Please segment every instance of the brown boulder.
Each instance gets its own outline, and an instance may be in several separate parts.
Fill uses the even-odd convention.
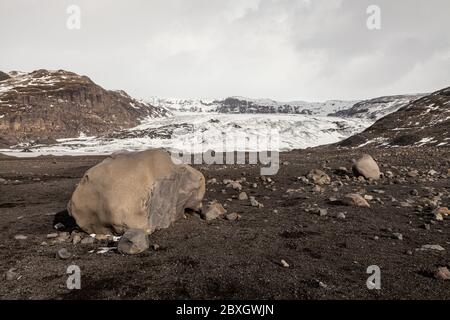
[[[362,176],[367,179],[377,180],[380,179],[380,170],[378,165],[374,159],[369,155],[365,153],[362,157],[355,161],[355,160],[352,168],[355,175],[358,176]]]
[[[315,170],[311,170],[307,176],[307,178],[313,180],[314,183],[320,185],[327,185],[331,183],[331,180],[329,176],[323,171],[319,169],[313,169]]]
[[[126,153],[114,155],[87,171],[76,188],[68,205],[68,210],[82,229],[88,233],[103,234],[122,234],[127,230],[132,228],[144,230],[148,234],[158,229],[167,228],[176,220],[182,217],[185,209],[199,210],[205,191],[205,180],[203,175],[198,171],[187,165],[175,165],[167,152],[161,149],[154,149],[141,152]]]

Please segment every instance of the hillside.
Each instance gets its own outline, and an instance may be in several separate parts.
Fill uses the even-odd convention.
[[[81,134],[90,135],[95,135],[107,133],[124,128],[128,128],[138,125],[143,118],[150,117],[161,117],[167,115],[168,111],[159,107],[154,107],[148,104],[134,99],[122,91],[110,91],[104,89],[85,76],[81,76],[75,73],[62,70],[52,71],[42,69],[28,73],[12,72],[4,77],[5,73],[0,74],[0,146],[8,146],[23,142],[35,141],[41,143],[53,142],[56,138],[64,138],[77,137]]]
[[[370,127],[361,133],[351,137],[338,144],[341,146],[348,146],[355,147],[364,145],[372,147],[377,146],[450,146],[450,88],[446,88],[423,97],[408,104],[397,111],[382,118],[375,123]]]

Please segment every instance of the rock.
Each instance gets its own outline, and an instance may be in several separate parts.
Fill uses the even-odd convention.
[[[157,244],[152,244],[152,248],[154,251],[158,251],[160,248],[161,247]]]
[[[342,219],[346,219],[346,217],[345,213],[339,212],[341,213],[338,213],[336,217],[339,219],[344,220]]]
[[[57,257],[63,260],[69,259],[72,255],[67,249],[63,248],[58,250],[56,256],[57,254]]]
[[[418,190],[414,189],[410,191],[410,195],[414,196],[418,196],[419,194]]]
[[[252,188],[257,188],[258,187],[257,183],[253,183],[252,186]]]
[[[240,191],[242,188],[242,184],[241,186],[240,182],[236,181],[231,181],[225,186],[229,188],[234,188],[232,189]]]
[[[61,243],[62,242],[69,240],[70,236],[71,235],[67,232],[61,232],[60,234],[59,232],[58,239]]]
[[[438,245],[434,245],[428,244],[426,245],[422,245],[418,250],[424,251],[431,250],[441,251],[445,251],[445,250],[442,246]]]
[[[241,192],[238,197],[239,200],[248,200],[248,196],[246,192]]]
[[[217,183],[217,179],[215,178],[211,178],[213,179],[209,179],[207,182],[207,184],[216,184]]]
[[[80,243],[83,245],[90,245],[94,243],[95,242],[95,238],[90,236],[83,238]]]
[[[253,207],[257,207],[262,208],[263,206],[263,204],[259,203],[255,198],[254,196],[250,196],[250,202]]]
[[[290,266],[283,258],[280,262],[281,266],[283,266],[285,268],[289,268]]]
[[[373,196],[369,195],[365,194],[367,195],[364,195],[364,199],[368,201],[371,201],[375,198]]]
[[[438,173],[438,172],[432,169],[432,171],[431,169],[428,173],[428,175],[433,176],[437,175]]]
[[[414,170],[410,171],[406,174],[410,177],[413,177],[414,178],[418,176],[419,176],[419,174],[418,170]]]
[[[49,239],[53,239],[58,237],[58,233],[49,233],[51,234],[47,234],[46,238]]]
[[[328,214],[328,210],[327,209],[319,208],[312,208],[310,211],[311,213],[316,214],[320,216],[326,216]]]
[[[64,224],[60,223],[58,223],[54,225],[54,229],[58,230],[59,231],[65,229],[65,228]]]
[[[447,216],[450,215],[450,210],[446,207],[441,207],[437,208],[434,212],[435,214],[439,214],[443,216]]]
[[[5,278],[8,282],[9,281],[17,280],[19,276],[19,275],[16,271],[18,270],[15,268],[10,268],[5,274]]]
[[[226,220],[233,221],[238,220],[240,217],[240,215],[235,212],[228,214],[225,216]]]
[[[396,239],[401,240],[403,240],[403,235],[400,233],[393,233],[393,237]]]
[[[435,271],[434,276],[435,278],[441,280],[450,280],[450,272],[448,268],[446,267],[440,267]]]
[[[145,151],[114,154],[87,171],[76,188],[68,205],[68,211],[81,229],[90,234],[122,234],[130,228],[141,229],[149,234],[158,229],[168,228],[174,221],[183,218],[185,209],[199,210],[205,191],[205,180],[203,175],[198,171],[187,165],[177,165],[173,163],[170,154],[162,149],[152,149]]]
[[[323,171],[319,169],[313,169],[315,170],[311,170],[307,176],[307,178],[312,180],[315,184],[320,185],[327,185],[331,183],[331,178]]]
[[[20,235],[15,235],[14,238],[16,240],[27,240],[28,238],[27,236],[23,235],[18,234]]]
[[[349,194],[345,195],[342,201],[345,205],[353,206],[364,207],[370,208],[370,205],[361,195],[353,193],[351,194]]]
[[[82,236],[78,233],[74,233],[72,236],[72,241],[73,245],[75,245],[81,242],[82,240]]]
[[[223,215],[227,212],[226,210],[220,203],[216,202],[212,202],[202,214],[203,219],[208,220],[213,220]]]
[[[6,184],[7,182],[7,180],[2,178],[0,178],[0,184]]]
[[[149,243],[148,235],[144,230],[140,229],[128,229],[123,235],[120,240],[118,244],[118,251],[124,254],[128,254],[132,255],[141,253],[148,249],[150,244]]]
[[[352,169],[356,176],[362,176],[367,179],[377,180],[381,178],[380,177],[381,173],[378,165],[375,161],[370,155],[366,154],[365,153],[362,157],[355,161],[354,161]]]

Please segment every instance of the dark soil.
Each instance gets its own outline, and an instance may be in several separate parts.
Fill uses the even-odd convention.
[[[423,149],[417,148],[366,150],[377,159],[383,172],[392,171],[395,178],[384,178],[377,183],[361,182],[351,176],[349,181],[332,172],[343,166],[350,168],[350,161],[363,151],[320,148],[281,154],[281,167],[272,184],[261,180],[258,165],[196,166],[208,179],[217,178],[218,184],[208,184],[205,202],[216,199],[230,211],[242,215],[239,221],[216,220],[207,222],[189,214],[170,228],[158,231],[150,236],[151,243],[161,246],[157,251],[151,249],[137,256],[125,256],[113,251],[102,254],[88,252],[110,244],[98,241],[91,245],[73,244],[69,242],[53,244],[45,236],[55,231],[52,225],[61,220],[69,231],[75,227],[64,210],[77,183],[87,169],[101,161],[103,157],[41,157],[28,159],[0,158],[0,177],[7,180],[0,188],[0,297],[4,299],[409,299],[450,299],[450,281],[434,279],[433,274],[437,267],[450,265],[450,217],[435,222],[428,207],[418,212],[416,204],[425,198],[440,197],[440,206],[449,206],[450,178],[450,149]],[[322,168],[336,181],[342,181],[344,186],[327,186],[324,192],[313,191],[314,186],[296,179],[314,168]],[[384,203],[372,199],[370,209],[329,204],[329,198],[342,196],[351,191],[370,194]],[[242,182],[244,191],[264,204],[264,208],[253,208],[248,201],[238,201],[238,193],[222,184],[222,179],[238,179],[246,177],[248,183]],[[367,267],[376,264],[381,268],[381,290],[370,290],[366,287]],[[82,273],[80,290],[68,290],[66,269],[71,264],[79,265]],[[66,248],[75,255],[72,259],[62,260],[55,256],[59,248]],[[424,244],[440,244],[446,251],[416,251]],[[329,211],[325,217],[304,210],[315,204]],[[15,267],[19,280],[7,281],[2,274]],[[413,178],[405,174],[412,169],[418,169],[421,176]],[[398,204],[409,199],[413,204],[410,208]],[[346,219],[337,219],[336,214],[345,211]],[[28,236],[27,240],[15,240],[17,234]],[[439,173],[431,177],[426,173],[432,168]],[[403,240],[396,239],[392,233],[402,233]],[[282,258],[289,264],[289,268],[281,267]],[[415,188],[419,195],[410,195]],[[258,188],[251,188],[256,181]],[[295,193],[287,189],[301,190]],[[374,193],[382,189],[386,193]]]

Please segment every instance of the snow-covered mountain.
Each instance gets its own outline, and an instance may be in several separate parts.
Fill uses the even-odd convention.
[[[415,94],[411,95],[402,95],[381,97],[369,100],[355,101],[331,100],[323,102],[310,102],[300,101],[282,102],[270,99],[254,99],[243,97],[230,97],[223,99],[210,100],[202,99],[172,99],[154,98],[147,100],[151,105],[158,106],[169,110],[175,113],[191,112],[196,113],[203,113],[248,114],[291,114],[314,115],[357,118],[369,119],[374,121],[388,114],[396,111],[411,102],[424,96],[423,94]]]
[[[398,110],[402,107],[408,104],[425,96],[425,94],[414,94],[412,95],[403,95],[389,96],[381,97],[373,99],[361,101],[354,104],[351,108],[338,111],[329,115],[333,116],[342,117],[363,118],[377,120],[389,114]]]

